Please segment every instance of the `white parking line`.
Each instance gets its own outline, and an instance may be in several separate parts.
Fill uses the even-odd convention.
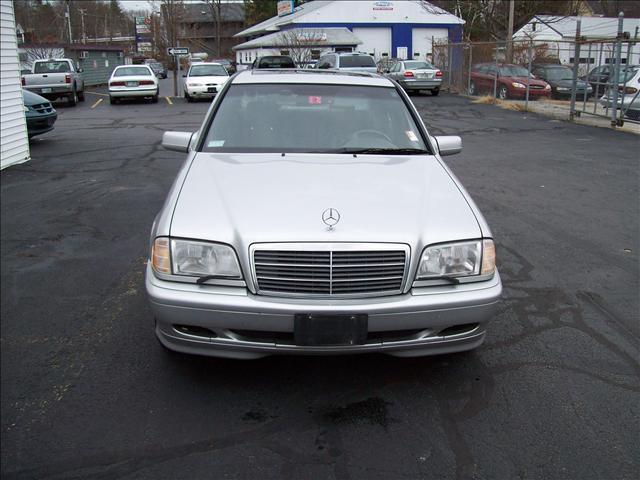
[[[83,93],[96,95],[103,96],[110,96],[107,94],[102,93],[87,91],[86,91]]]
[[[103,100],[102,98],[98,99],[91,107],[91,109],[93,109],[99,105]]]
[[[164,97],[169,105],[173,105],[173,103],[170,97]]]

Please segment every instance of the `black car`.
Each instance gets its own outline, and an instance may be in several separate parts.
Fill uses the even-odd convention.
[[[158,63],[150,63],[148,64],[149,66],[158,78],[163,78],[163,79],[167,78],[167,69],[162,63],[156,62]]]
[[[46,133],[52,130],[57,119],[57,113],[49,100],[23,88],[23,98],[28,137],[30,138],[34,136]]]
[[[573,77],[573,70],[567,66],[556,64],[538,64],[532,66],[532,72],[536,77],[546,81],[551,86],[552,92],[551,94],[552,98],[566,98],[570,97],[572,93]],[[586,93],[587,98],[592,95],[593,89],[591,85],[586,81],[578,79],[576,85],[576,96],[578,99],[583,98]]]
[[[266,56],[256,59],[253,63],[251,68],[256,69],[268,69],[291,68],[297,68],[292,58],[288,56],[282,55],[280,56]]]
[[[211,60],[208,60],[208,62],[216,63],[220,64],[226,69],[230,76],[236,73],[236,68],[234,64],[229,60],[227,59],[215,59]]]

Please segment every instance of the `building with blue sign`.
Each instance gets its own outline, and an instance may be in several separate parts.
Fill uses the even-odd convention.
[[[356,50],[371,54],[377,59],[384,57],[424,59],[432,52],[432,43],[445,41],[456,42],[461,41],[464,20],[448,12],[425,1],[379,1],[357,0],[315,0],[298,6],[293,9],[285,7],[288,2],[282,2],[278,10],[278,15],[237,33],[235,37],[243,37],[248,40],[291,29],[300,29],[319,30],[329,28],[346,28],[361,41]]]

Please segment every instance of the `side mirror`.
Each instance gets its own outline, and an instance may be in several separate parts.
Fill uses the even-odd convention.
[[[78,68],[78,73],[82,73],[83,72],[83,68]]]
[[[162,139],[162,145],[165,149],[181,152],[188,152],[189,147],[190,143],[193,133],[188,132],[168,131],[164,133]]]
[[[462,141],[461,137],[457,136],[437,136],[433,137],[437,143],[439,152],[441,156],[445,156],[457,154],[462,151]]]

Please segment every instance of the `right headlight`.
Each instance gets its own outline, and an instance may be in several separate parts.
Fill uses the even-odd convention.
[[[171,239],[167,237],[157,237],[154,242],[152,250],[152,265],[155,271],[162,274],[198,277],[208,277],[226,279],[243,279],[236,254],[232,247],[222,244],[180,239]]]
[[[489,239],[449,243],[429,246],[423,251],[415,280],[429,280],[447,277],[462,277],[491,275],[495,269],[495,246],[493,240]]]

